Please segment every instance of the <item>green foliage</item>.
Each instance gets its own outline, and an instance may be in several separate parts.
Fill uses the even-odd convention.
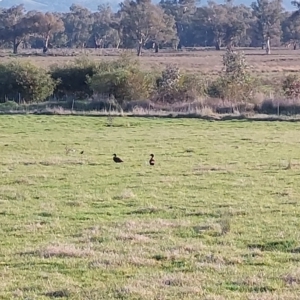
[[[254,92],[258,85],[255,79],[250,75],[245,57],[243,52],[234,52],[227,50],[223,57],[224,73],[209,86],[208,91],[208,96],[239,102],[246,102],[252,99]]]
[[[183,74],[181,77],[179,84],[180,90],[180,92],[185,94],[185,95],[184,99],[193,101],[194,100],[198,97],[205,96],[207,93],[207,83],[204,81],[202,77],[196,74]]]
[[[300,96],[300,81],[299,76],[295,75],[288,75],[284,80],[282,85],[282,89],[283,89],[285,95],[292,98],[296,98]]]
[[[12,101],[7,101],[3,103],[0,103],[0,111],[9,111],[16,110],[20,107],[19,106],[16,102]]]
[[[231,81],[227,78],[222,76],[214,81],[209,85],[207,93],[210,97],[223,99],[224,100],[229,100],[235,102],[251,102],[254,95],[255,87],[257,87],[257,83],[255,79],[251,77],[247,78],[244,82],[239,82]]]
[[[133,59],[127,55],[123,55],[118,60],[111,62],[105,62],[101,63],[97,74],[88,79],[89,86],[95,93],[106,94],[109,96],[113,95],[119,104],[121,104],[125,101],[148,99],[154,88],[154,79],[152,75],[140,70],[138,61]]]
[[[261,46],[269,35],[272,46],[279,46],[281,37],[284,42],[290,39],[299,40],[298,6],[294,13],[283,11],[282,2],[278,0],[258,0],[247,6],[240,4],[236,4],[232,2],[218,4],[211,0],[204,6],[198,6],[196,0],[174,1],[161,0],[159,6],[149,1],[121,1],[119,11],[114,11],[110,5],[102,5],[95,11],[90,11],[91,6],[84,7],[74,4],[67,4],[71,9],[66,13],[43,13],[33,10],[26,13],[24,5],[19,5],[8,8],[3,8],[0,12],[0,33],[1,39],[7,46],[15,48],[13,53],[17,53],[19,45],[25,40],[32,46],[37,45],[37,41],[42,40],[45,46],[49,41],[53,46],[80,47],[85,45],[89,47],[109,47],[136,48],[136,41],[142,47],[146,46],[155,42],[158,46],[171,45],[175,48],[184,44],[186,47],[201,46],[215,46],[219,51],[222,46],[233,44],[243,47],[250,45],[254,47]]]
[[[49,74],[47,74],[45,70],[41,68],[39,68],[28,62],[13,61],[13,62],[2,64],[0,64],[0,96],[2,100],[6,99],[15,100],[24,100],[27,102],[40,102],[45,100],[51,95],[52,95],[56,84]]]
[[[178,90],[180,80],[182,76],[178,67],[168,66],[162,72],[161,78],[159,80],[159,90],[161,91],[170,92],[174,90]]]
[[[87,78],[92,76],[97,73],[99,67],[96,62],[92,61],[85,57],[82,57],[69,64],[61,66],[57,65],[51,67],[51,75],[54,80],[58,80],[59,82],[55,90],[58,97],[61,97],[67,95],[71,95],[75,98],[85,98],[92,95],[92,91],[89,86],[87,82]]]
[[[149,41],[155,41],[158,43],[163,44],[166,42],[171,42],[176,36],[176,29],[174,17],[167,15],[161,7],[149,1],[125,1],[120,6],[120,13],[122,16],[120,23],[120,28],[122,28],[122,34],[124,38],[124,45],[134,47],[137,41],[139,42],[138,55],[141,55],[141,47],[145,45]]]
[[[210,83],[209,84],[207,89],[207,93],[210,97],[215,98],[219,98],[224,99],[224,93],[223,93],[225,86],[224,82],[222,77],[220,77]]]
[[[173,103],[181,101],[182,102],[191,101],[195,100],[199,96],[205,95],[205,85],[203,81],[199,77],[194,74],[181,74],[181,73],[178,67],[171,66],[167,66],[165,70],[163,70],[161,76],[157,80],[157,92],[154,97],[156,102]]]
[[[243,51],[234,52],[230,50],[227,50],[223,56],[223,63],[224,67],[225,75],[228,80],[229,81],[238,83],[242,83],[247,80],[248,76],[249,78],[249,73],[247,72],[248,67],[244,53]]]

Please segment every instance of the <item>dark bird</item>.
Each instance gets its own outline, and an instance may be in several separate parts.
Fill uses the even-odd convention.
[[[80,153],[81,154],[83,154],[84,153],[83,149]]]
[[[150,154],[151,158],[150,157],[149,164],[151,165],[155,165],[154,154]]]
[[[122,163],[124,161],[115,155],[117,154],[113,154],[113,158],[114,162],[118,163]]]

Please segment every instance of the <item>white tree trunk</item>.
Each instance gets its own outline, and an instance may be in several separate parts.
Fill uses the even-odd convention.
[[[270,38],[268,36],[266,43],[266,53],[267,55],[271,54],[270,42]]]
[[[137,56],[141,56],[142,54],[142,50],[143,42],[142,38],[138,43],[137,52]]]

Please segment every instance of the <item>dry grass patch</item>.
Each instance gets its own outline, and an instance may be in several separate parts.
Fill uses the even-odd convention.
[[[77,201],[68,201],[64,204],[67,206],[72,207],[79,207],[84,205],[80,202],[78,201]]]
[[[281,277],[283,281],[284,281],[286,285],[300,285],[300,268],[297,268],[286,274]]]
[[[62,157],[53,157],[47,160],[43,161],[36,162],[39,164],[43,166],[48,166],[65,165],[83,165],[85,162],[80,158],[67,159],[63,157],[63,154]]]
[[[151,206],[147,207],[145,207],[139,208],[135,210],[128,213],[129,215],[132,214],[142,215],[147,214],[153,214],[163,211],[163,209]]]
[[[100,258],[99,259],[89,262],[88,267],[94,269],[111,269],[118,268],[127,263],[127,258],[123,256],[125,255],[114,253],[101,253],[99,254]]]
[[[117,200],[121,200],[130,199],[135,197],[135,195],[132,190],[128,189],[124,189],[120,194],[120,195],[115,196],[114,199]]]
[[[212,222],[204,225],[194,226],[191,228],[197,233],[207,233],[211,232],[213,233],[217,233],[221,234],[221,228],[220,224],[219,224]]]
[[[220,171],[224,171],[229,172],[228,166],[224,167],[225,166],[211,166],[203,165],[199,165],[194,167],[193,166],[193,171],[196,172],[209,172]]]
[[[150,258],[143,257],[137,256],[132,256],[128,258],[128,263],[133,266],[136,267],[153,267],[157,265],[157,263],[154,259]]]
[[[47,222],[41,221],[36,221],[38,222],[34,222],[24,225],[23,228],[25,229],[29,232],[34,232],[41,231],[44,227],[45,229],[45,225],[47,225]]]
[[[13,182],[13,184],[17,184],[30,185],[34,185],[35,183],[36,182],[27,177],[21,177],[17,179]]]
[[[119,234],[116,238],[117,240],[126,241],[130,241],[132,243],[148,243],[152,241],[152,239],[151,239],[147,236],[139,234],[135,234],[123,232],[124,233]]]
[[[45,258],[50,258],[54,257],[63,258],[78,258],[94,256],[95,252],[91,249],[85,249],[74,246],[76,245],[68,244],[53,244],[34,251],[29,251],[21,253],[23,255],[36,255]]]
[[[199,271],[200,272],[190,273],[178,272],[174,273],[160,272],[154,272],[145,276],[140,276],[137,278],[130,279],[121,289],[123,296],[127,295],[127,297],[133,297],[135,296],[148,299],[150,296],[150,299],[169,299],[170,296],[179,297],[184,300],[186,295],[190,300],[190,297],[198,297],[204,294],[202,286],[205,281],[206,277],[203,273]]]
[[[212,78],[217,76],[222,69],[222,56],[225,50],[217,51],[207,48],[204,52],[202,48],[197,48],[196,51],[183,51],[175,53],[166,51],[156,54],[146,50],[140,58],[140,62],[144,70],[161,70],[170,64],[175,64],[188,73],[198,73],[201,69],[201,74],[206,75]],[[267,75],[279,76],[287,72],[296,72],[300,70],[299,60],[297,59],[300,50],[294,51],[288,49],[276,48],[272,48],[272,55],[266,56],[264,51],[259,48],[242,48],[251,67],[250,71],[256,75],[266,74]],[[92,59],[96,61],[104,60],[114,60],[118,58],[121,52],[119,51],[104,51],[100,52],[92,49],[72,52],[68,50],[56,50],[52,49],[48,57],[44,57],[33,50],[25,50],[27,53],[21,51],[17,58],[21,60],[28,60],[37,65],[48,69],[53,63],[62,64],[72,61],[81,55],[87,55]],[[3,53],[2,60],[11,60],[7,53]]]
[[[62,290],[58,290],[54,291],[46,292],[44,295],[51,298],[69,298],[71,296],[71,292],[68,290],[64,289]]]
[[[201,286],[201,282],[205,280],[205,275],[202,274],[204,273],[199,272],[189,273],[178,272],[174,273],[171,273],[162,275],[158,280],[163,286],[175,286],[183,288],[192,287],[194,292],[198,293],[202,291]]]
[[[147,253],[140,249],[141,250],[134,251],[134,254],[127,253],[127,254],[118,253],[110,252],[98,252],[99,259],[89,262],[89,268],[112,269],[123,267],[153,267],[157,265],[157,263],[154,259],[146,257]]]
[[[291,292],[287,291],[283,291],[281,292],[266,292],[255,294],[254,295],[250,293],[246,294],[247,300],[293,300],[298,299],[299,293],[299,291]]]
[[[169,231],[173,229],[178,228],[182,226],[186,226],[190,225],[190,221],[185,219],[175,219],[171,220],[158,218],[153,218],[155,219],[143,220],[128,220],[121,224],[119,224],[119,228],[126,228],[128,231],[136,233],[140,233],[146,231],[158,231],[156,232],[165,231]]]

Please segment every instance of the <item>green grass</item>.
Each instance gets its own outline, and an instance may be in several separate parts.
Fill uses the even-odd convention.
[[[111,123],[107,118],[71,116],[2,116],[0,118],[0,176],[0,250],[0,299],[7,299],[116,299],[297,299],[300,292],[300,209],[299,205],[300,185],[300,172],[299,127],[298,123],[233,121],[212,122],[189,119],[114,118]],[[112,153],[117,153],[125,162],[120,165],[112,163]],[[154,153],[157,165],[150,168],[148,161],[150,153]],[[77,150],[66,155],[65,146]]]

